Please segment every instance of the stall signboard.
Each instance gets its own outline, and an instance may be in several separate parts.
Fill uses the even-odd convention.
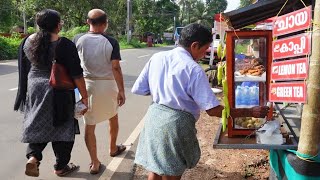
[[[303,80],[302,82],[298,82],[280,83],[271,83],[270,86],[269,101],[272,102],[282,102],[301,103],[305,103],[306,101],[306,84]]]
[[[282,16],[274,18],[274,20],[273,25],[274,23],[273,35],[274,37],[277,36],[299,31],[304,29],[308,29],[311,25],[311,17],[312,15],[311,6],[309,6],[296,11],[286,14]]]
[[[309,33],[304,33],[298,35],[287,38],[280,39],[273,42],[273,60],[278,59],[292,57],[298,56],[307,55],[310,53],[311,49],[311,34]]]
[[[306,79],[308,75],[308,71],[309,67],[308,60],[307,58],[300,58],[302,59],[290,60],[275,62],[272,63],[271,74],[271,79],[274,81],[296,80],[302,80]]]

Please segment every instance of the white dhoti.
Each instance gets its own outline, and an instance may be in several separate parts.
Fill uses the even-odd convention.
[[[85,78],[86,86],[86,88],[88,92],[88,103],[89,105],[88,110],[84,116],[84,123],[88,125],[94,125],[106,120],[107,120],[115,116],[118,112],[118,101],[117,103],[118,88],[115,80],[95,79],[91,79]]]

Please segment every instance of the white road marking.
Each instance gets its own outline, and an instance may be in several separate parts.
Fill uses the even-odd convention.
[[[18,87],[14,88],[9,89],[9,91],[14,91],[18,89]]]
[[[128,146],[125,153],[124,152],[121,156],[115,157],[114,157],[108,165],[106,169],[102,175],[99,179],[102,179],[108,178],[106,177],[111,178],[113,174],[114,174],[124,158],[129,151],[131,147],[132,146]],[[125,145],[133,143],[138,137],[143,127],[144,123],[144,119],[142,119],[131,134],[125,142]]]
[[[145,55],[139,56],[136,58],[141,58],[146,57],[151,55],[149,54]]]

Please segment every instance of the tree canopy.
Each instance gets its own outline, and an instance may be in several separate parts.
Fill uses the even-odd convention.
[[[254,3],[256,0],[240,0],[240,7],[244,7]]]
[[[116,35],[124,34],[126,29],[127,9],[127,0],[45,0],[0,0],[0,32],[9,32],[16,26],[24,27],[23,14],[25,14],[27,26],[30,27],[34,27],[35,14],[39,11],[47,8],[59,11],[65,23],[64,30],[68,30],[77,27],[86,25],[87,12],[91,9],[96,8],[100,8],[107,12],[109,19],[109,32]],[[173,31],[173,26],[184,26],[190,23],[197,22],[210,27],[212,24],[214,14],[222,12],[227,8],[227,0],[161,0],[131,0],[132,6],[132,15],[130,21],[130,25],[133,33],[140,34],[146,32],[161,33],[167,31]],[[174,16],[176,20],[174,24]]]

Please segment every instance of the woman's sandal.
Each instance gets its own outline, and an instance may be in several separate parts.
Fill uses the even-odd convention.
[[[56,173],[57,176],[62,177],[67,175],[74,171],[79,169],[79,166],[76,165],[72,163],[69,163],[64,169],[63,168],[61,173]]]
[[[117,145],[117,151],[113,153],[110,153],[110,156],[113,157],[120,155],[120,154],[126,150],[126,146],[119,144],[121,145]]]
[[[27,176],[38,177],[39,175],[39,168],[40,162],[32,163],[28,162],[26,165],[26,168],[25,173]]]

